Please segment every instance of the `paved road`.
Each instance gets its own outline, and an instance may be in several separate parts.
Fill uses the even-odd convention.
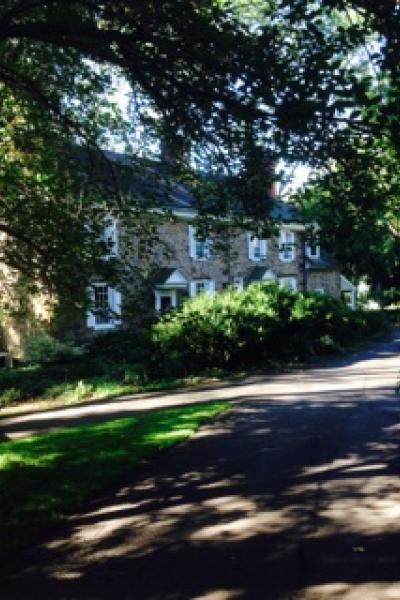
[[[400,367],[400,333],[385,344],[378,344],[371,350],[321,367],[231,387],[220,387],[218,391],[241,401],[228,415],[202,430],[187,443],[167,452],[144,470],[136,481],[88,506],[86,512],[72,517],[44,543],[18,558],[18,564],[4,563],[0,587],[2,600],[226,600],[241,599],[270,600],[400,600],[400,453],[399,449],[400,405],[395,389]]]

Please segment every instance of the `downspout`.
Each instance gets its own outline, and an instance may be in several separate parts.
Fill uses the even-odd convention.
[[[302,237],[302,260],[303,280],[303,292],[307,292],[308,283],[307,280],[307,276],[306,253],[306,243],[303,235]]]

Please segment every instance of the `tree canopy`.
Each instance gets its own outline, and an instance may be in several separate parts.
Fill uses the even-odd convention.
[[[71,281],[86,283],[89,272],[111,269],[111,263],[100,259],[104,251],[96,242],[105,215],[127,209],[128,198],[108,185],[115,169],[101,150],[113,139],[128,149],[132,124],[124,118],[115,102],[115,77],[123,76],[146,101],[145,125],[156,130],[162,122],[163,134],[171,141],[190,142],[203,161],[211,155],[216,163],[228,162],[243,181],[249,170],[249,128],[253,141],[251,173],[261,172],[254,161],[264,155],[253,148],[263,148],[267,156],[306,161],[320,165],[338,156],[354,137],[371,141],[378,131],[398,154],[399,144],[398,94],[400,90],[399,43],[399,7],[397,1],[337,0],[273,0],[248,3],[237,0],[167,0],[163,2],[120,0],[109,2],[93,0],[3,0],[0,10],[0,233],[0,260],[58,289],[71,285]],[[110,178],[92,177],[91,162],[102,163]],[[85,162],[73,149],[86,147]]]
[[[356,280],[366,277],[375,292],[392,291],[388,299],[394,299],[394,290],[399,287],[400,277],[400,195],[399,160],[396,153],[388,143],[378,138],[369,143],[361,139],[342,149],[342,158],[331,164],[330,168],[310,182],[298,196],[299,201],[309,218],[310,222],[317,221],[320,227],[319,235],[324,246],[331,251],[340,262],[347,274]]]

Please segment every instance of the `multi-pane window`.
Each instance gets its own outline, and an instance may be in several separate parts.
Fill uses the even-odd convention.
[[[290,262],[294,260],[295,256],[295,243],[294,232],[285,230],[281,230],[279,238],[279,254],[280,260],[286,262]]]
[[[294,291],[297,289],[297,281],[296,277],[292,276],[287,276],[289,277],[279,277],[279,285],[284,287],[288,287],[290,289]]]
[[[195,296],[201,293],[208,293],[212,294],[215,290],[215,285],[213,280],[209,279],[200,279],[196,280],[192,280],[190,283],[190,295]]]
[[[112,328],[120,324],[121,320],[121,296],[119,292],[111,287],[105,282],[94,282],[91,287],[91,292],[92,306],[90,311],[87,316],[87,326],[96,329],[107,329]]]
[[[211,245],[210,240],[204,239],[197,237],[197,232],[196,228],[190,225],[189,228],[189,256],[195,260],[206,260],[210,258],[211,252]]]
[[[255,261],[259,261],[265,259],[266,255],[267,247],[267,242],[265,239],[261,239],[250,234],[248,236],[248,249],[249,259]]]
[[[102,241],[106,244],[107,248],[107,257],[117,256],[118,250],[117,227],[116,221],[110,218],[105,223],[105,224],[102,236]]]
[[[319,245],[315,242],[308,242],[306,245],[306,255],[310,258],[314,259],[318,259],[320,255],[320,249]]]
[[[109,298],[109,286],[105,284],[98,284],[94,286],[94,293],[93,310],[95,317],[95,324],[98,325],[106,324],[110,323],[111,317],[110,313]]]

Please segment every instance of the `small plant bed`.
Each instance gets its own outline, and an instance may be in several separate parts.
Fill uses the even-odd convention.
[[[142,459],[183,440],[190,436],[202,423],[228,409],[228,403],[216,402],[174,409],[167,409],[105,422],[67,429],[58,432],[38,435],[21,440],[6,442],[0,445],[0,554],[25,544],[29,540],[32,533],[76,510],[88,499],[115,483],[139,464]]]

